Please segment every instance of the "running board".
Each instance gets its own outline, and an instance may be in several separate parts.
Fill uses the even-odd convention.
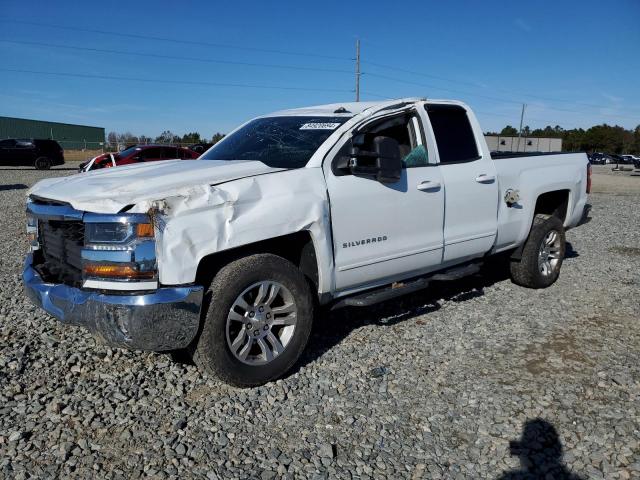
[[[447,281],[458,280],[462,278],[480,272],[480,264],[476,263],[472,263],[459,267],[455,267],[451,269],[445,271],[441,273],[437,273],[432,276],[430,280],[437,281]]]
[[[477,273],[480,269],[480,265],[475,263],[452,268],[436,274],[402,282],[398,282],[373,290],[368,291],[342,299],[335,303],[331,308],[332,310],[348,306],[365,307],[426,288],[431,281],[450,281],[457,280],[469,275]]]
[[[409,293],[422,289],[428,286],[430,279],[426,277],[407,282],[397,282],[375,290],[362,293],[340,300],[331,307],[334,309],[349,306],[366,307],[381,302]]]

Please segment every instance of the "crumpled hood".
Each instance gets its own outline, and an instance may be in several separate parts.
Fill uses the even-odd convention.
[[[168,160],[130,165],[94,171],[63,177],[44,179],[34,185],[28,192],[39,197],[68,203],[78,210],[100,213],[116,213],[126,206],[146,201],[160,200],[190,187],[213,185],[241,178],[281,171],[285,169],[270,167],[258,161],[190,160]]]

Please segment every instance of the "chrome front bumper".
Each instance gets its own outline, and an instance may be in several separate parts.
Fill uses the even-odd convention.
[[[35,305],[39,306],[65,324],[82,326],[111,345],[150,351],[167,351],[187,347],[195,337],[199,327],[203,290],[202,286],[190,286],[166,288],[160,288],[150,293],[128,294],[108,294],[71,287],[63,284],[46,283],[32,266],[32,255],[28,254],[22,276],[25,292]]]

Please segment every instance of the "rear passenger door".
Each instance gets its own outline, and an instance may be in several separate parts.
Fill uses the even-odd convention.
[[[498,185],[496,169],[487,149],[483,150],[477,141],[477,136],[482,134],[477,124],[473,125],[464,107],[453,104],[425,104],[429,122],[435,138],[440,171],[444,182],[445,209],[444,228],[444,245],[443,262],[453,262],[481,256],[492,248],[497,232]]]

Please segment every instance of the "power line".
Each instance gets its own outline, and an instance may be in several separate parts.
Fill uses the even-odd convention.
[[[93,29],[63,25],[5,18],[0,20],[0,22],[12,24],[20,24],[61,29],[66,30],[131,38],[159,41],[182,44],[206,46],[220,48],[228,48],[232,49],[284,55],[323,58],[328,59],[352,61],[352,58],[326,55],[310,52],[291,51],[274,49],[268,49],[259,47],[245,46],[207,42],[166,37],[155,36],[127,33],[105,30]]]
[[[517,117],[517,113],[512,114],[508,114],[493,112],[488,112],[474,109],[474,113],[477,115],[494,116],[503,117],[513,119]],[[554,124],[558,125],[558,121],[556,120],[543,119],[537,118],[527,117],[528,121],[533,121],[543,123],[550,125]]]
[[[475,83],[463,81],[451,78],[434,75],[380,63],[367,61],[362,60],[362,64],[369,65],[376,67],[410,74],[427,78],[431,78],[448,82],[453,83],[470,86],[476,88],[480,86]],[[492,91],[505,93],[511,95],[532,98],[544,101],[563,103],[590,108],[611,108],[611,106],[587,103],[551,97],[542,96],[537,94],[521,93],[503,89],[492,89]],[[640,107],[633,107],[634,110],[640,110]],[[369,75],[374,75],[373,73],[369,73]]]
[[[368,91],[362,91],[361,93],[364,95],[370,96],[386,100],[388,100],[392,99],[391,97],[387,95],[383,95],[375,93]]]
[[[198,41],[156,36],[127,33],[30,21],[29,20],[0,19],[2,23],[21,24],[114,36],[194,45],[287,55],[321,58],[348,61],[352,61],[352,58],[320,54],[309,52],[292,51]],[[63,48],[108,53],[213,63],[298,70],[317,71],[336,73],[352,73],[345,70],[328,68],[242,62],[227,60],[186,57],[83,47],[55,44],[6,40],[0,40],[6,42],[28,44],[46,47]],[[5,69],[4,71],[49,75],[68,76],[114,80],[202,85],[247,88],[261,88],[291,90],[338,92],[347,92],[346,90],[332,89],[316,89],[300,87],[287,87],[230,83],[157,80],[138,78],[64,73]],[[505,103],[519,104],[522,102],[470,92],[420,83],[371,72],[362,72],[360,74],[398,82],[490,100]],[[362,63],[376,67],[474,87],[479,86],[473,83],[406,69],[376,62],[362,61]],[[545,101],[558,102],[593,108],[612,108],[607,106],[579,102],[530,94],[518,94],[502,90],[496,90],[511,94],[535,98]],[[637,117],[608,113],[598,113],[599,115],[637,120]],[[586,113],[588,112],[545,106],[551,110],[573,113]],[[368,93],[370,95],[385,98],[384,95]]]
[[[478,115],[495,116],[504,117],[513,119],[518,114],[511,114],[492,112],[488,112],[480,110],[474,109],[473,108],[473,112]],[[362,94],[368,96],[374,97],[391,101],[392,97],[368,91],[363,91]],[[539,122],[551,124],[558,124],[557,120],[552,120],[528,117],[529,120]]]
[[[520,105],[523,103],[518,101],[484,95],[471,92],[430,85],[380,74],[368,72],[364,72],[363,75],[374,77],[397,82],[402,83],[419,86],[425,88],[450,92],[473,97],[488,99],[494,101],[504,103],[516,104]],[[633,119],[637,121],[639,117],[633,116],[616,114],[597,112],[598,115],[628,119]],[[566,109],[548,106],[543,107],[547,109],[556,111],[582,114],[591,112]]]
[[[352,74],[352,71],[346,70],[318,67],[288,65],[246,62],[196,57],[191,57],[170,55],[127,51],[89,47],[84,47],[69,45],[27,41],[0,39],[0,42],[7,43],[51,48],[55,48],[102,53],[137,56],[164,59],[192,61],[197,62],[257,67],[323,72]]]
[[[107,80],[127,81],[151,83],[176,84],[224,87],[251,88],[262,89],[288,90],[303,91],[324,92],[353,93],[353,90],[341,89],[319,88],[312,88],[289,86],[283,86],[235,83],[212,82],[162,79],[155,79],[109,75],[99,75],[78,73],[41,71],[21,69],[0,68],[0,71],[18,73],[22,73],[42,75],[83,78]]]
[[[363,61],[361,62],[365,65],[370,65],[372,66],[410,74],[427,78],[431,78],[435,79],[474,87],[478,87],[478,85],[474,83],[449,78],[415,71],[407,69],[369,61]]]
[[[424,88],[428,88],[456,93],[461,94],[468,95],[500,102],[507,103],[521,104],[521,102],[495,97],[472,93],[459,90],[436,86],[399,78],[369,72],[365,72],[364,75],[407,84],[419,86]]]
[[[512,118],[517,117],[517,113],[515,114],[511,114],[492,112],[488,112],[480,110],[474,109],[473,108],[473,112],[477,115],[495,116],[509,118],[514,119]],[[362,91],[362,95],[374,97],[391,101],[392,97],[368,91]],[[557,119],[553,120],[528,117],[528,120],[538,122],[550,124],[558,124]]]
[[[356,42],[355,77],[355,94],[356,92],[355,98],[356,102],[360,102],[360,85],[361,73],[360,64],[361,66],[360,59],[360,41],[358,38]]]

